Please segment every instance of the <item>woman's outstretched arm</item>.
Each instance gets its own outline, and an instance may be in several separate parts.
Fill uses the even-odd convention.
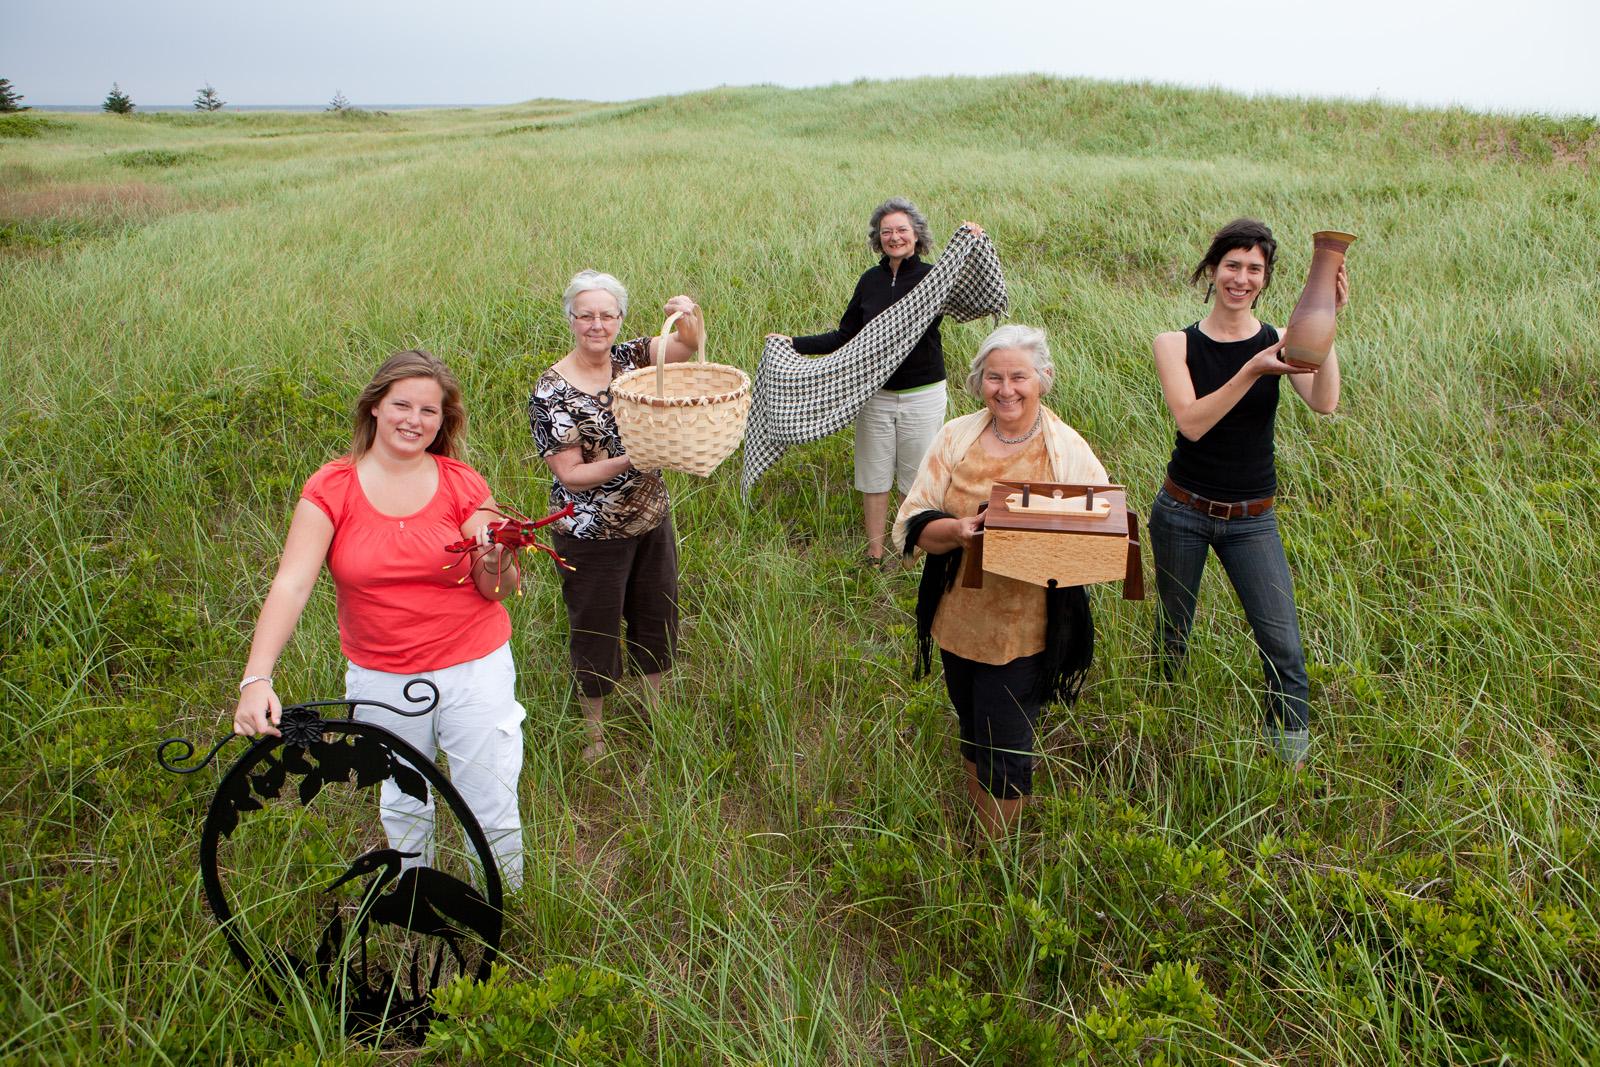
[[[263,733],[276,736],[282,705],[269,679],[277,661],[297,625],[326,557],[334,534],[333,523],[318,505],[302,498],[296,507],[278,567],[256,625],[243,677],[260,679],[242,688],[234,716],[235,732],[248,736]]]

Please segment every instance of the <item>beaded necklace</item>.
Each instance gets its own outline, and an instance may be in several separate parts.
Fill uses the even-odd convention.
[[[1014,438],[1008,437],[1001,433],[997,421],[992,421],[990,427],[996,437],[1000,442],[1010,445],[1023,443],[1029,440],[1038,433],[1042,425],[1042,419],[1043,411],[1041,407],[1032,426],[1026,433]]]

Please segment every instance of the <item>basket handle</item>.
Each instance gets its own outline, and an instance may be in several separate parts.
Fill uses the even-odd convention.
[[[656,370],[657,395],[664,398],[666,393],[664,378],[665,350],[672,326],[685,313],[676,311],[666,319],[661,327],[653,356],[653,360]],[[702,311],[702,327],[700,340],[697,349],[697,362],[705,363],[705,334]]]

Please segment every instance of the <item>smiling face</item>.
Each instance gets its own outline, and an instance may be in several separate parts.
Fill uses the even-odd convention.
[[[1232,310],[1248,310],[1267,283],[1267,258],[1258,245],[1245,249],[1234,249],[1224,253],[1212,276],[1218,306]]]
[[[591,355],[604,355],[608,353],[621,329],[621,309],[614,295],[600,288],[579,293],[573,298],[570,322],[578,350]]]
[[[1042,384],[1034,365],[1033,352],[1023,348],[997,348],[988,355],[980,380],[982,400],[1003,433],[1011,436],[1030,429],[1038,415]]]
[[[404,456],[425,453],[436,437],[443,422],[443,391],[438,381],[427,377],[414,377],[399,380],[393,383],[372,409],[375,426],[374,447],[390,453]]]
[[[910,257],[916,250],[917,237],[911,218],[904,212],[893,212],[884,216],[879,223],[879,241],[884,253],[892,260],[899,261]]]

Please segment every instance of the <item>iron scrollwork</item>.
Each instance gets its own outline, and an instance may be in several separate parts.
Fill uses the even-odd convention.
[[[502,927],[503,886],[493,852],[477,819],[432,760],[380,725],[353,717],[357,706],[373,706],[407,717],[426,715],[437,707],[440,692],[430,680],[414,679],[403,688],[407,701],[422,706],[406,710],[370,700],[318,700],[283,708],[278,736],[259,736],[220,779],[202,826],[199,857],[205,897],[233,956],[270,997],[277,995],[268,976],[319,986],[338,995],[348,1031],[369,1034],[387,1032],[414,1042],[426,1035],[432,990],[449,972],[486,980],[497,956]],[[370,792],[390,780],[408,797],[449,811],[461,828],[470,875],[478,886],[434,866],[407,864],[421,855],[388,847],[368,849],[351,858],[325,858],[323,865],[345,866],[342,875],[328,882],[326,875],[298,888],[293,901],[271,896],[274,917],[261,921],[262,908],[234,900],[227,883],[243,877],[240,863],[219,863],[219,847],[235,838],[243,824],[274,801],[295,801],[308,812],[329,785],[340,784]],[[209,764],[233,737],[230,733],[192,764],[195,746],[183,738],[166,738],[157,748],[158,763],[173,774],[192,774]],[[285,918],[309,915],[327,915],[313,939],[305,929],[284,936]],[[372,942],[381,935],[396,962],[392,970],[373,964]],[[324,718],[320,709],[344,708],[343,717]],[[353,908],[348,897],[352,883],[362,887]],[[377,812],[375,795],[361,809]],[[293,854],[281,841],[274,855]]]

